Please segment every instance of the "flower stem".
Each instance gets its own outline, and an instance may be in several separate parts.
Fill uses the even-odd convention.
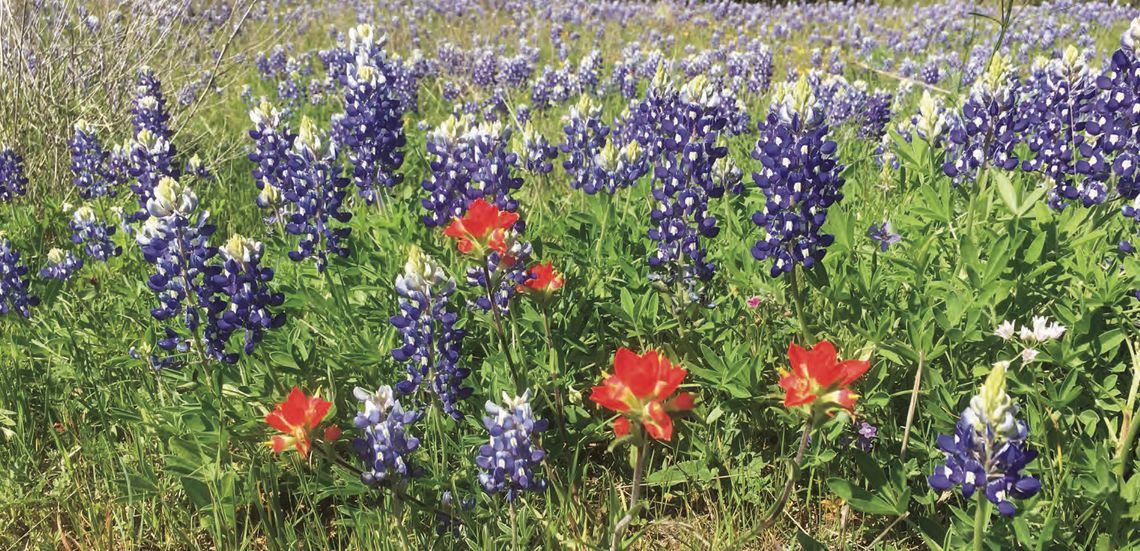
[[[495,329],[499,341],[510,370],[516,391],[521,394],[523,390],[521,377],[517,367],[513,360],[508,341],[507,341],[499,310],[494,297],[490,270],[487,266],[487,262],[485,258],[482,263],[482,267],[484,275],[484,283]]]
[[[804,346],[808,346],[815,340],[807,322],[803,285],[801,280],[802,272],[801,267],[797,266],[788,275],[789,286],[794,302],[797,316],[800,326],[801,336],[804,341]]]
[[[563,407],[561,392],[561,388],[558,382],[558,376],[560,372],[552,334],[548,304],[542,303],[541,310],[544,330],[546,342],[548,362],[551,367],[551,383],[553,387],[554,401],[558,420],[560,424],[564,424]]]
[[[985,497],[984,492],[980,492],[978,498],[978,503],[976,508],[974,525],[973,546],[974,551],[982,551],[984,542],[984,530],[988,519],[989,507],[989,503]]]
[[[912,388],[905,426],[903,436],[901,441],[900,460],[905,462],[907,455],[908,444],[912,427],[917,404],[917,400],[920,389],[924,367],[925,351],[920,349],[919,352],[918,363]]]
[[[764,523],[765,527],[770,526],[782,512],[799,477],[802,463],[810,440],[810,435],[815,426],[816,418],[814,413],[805,424],[798,450],[793,462],[793,469],[777,501],[773,506]]]
[[[640,497],[640,492],[642,484],[642,476],[646,460],[647,450],[647,441],[643,438],[639,438],[641,440],[635,449],[636,456],[628,511],[618,522],[615,527],[611,544],[611,551],[618,551],[620,548],[621,538],[625,528],[633,519],[634,510]]]

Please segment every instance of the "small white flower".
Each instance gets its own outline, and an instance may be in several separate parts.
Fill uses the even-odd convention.
[[[1039,353],[1036,349],[1032,348],[1027,348],[1022,351],[1021,356],[1023,362],[1027,364],[1032,362],[1038,355]]]
[[[1005,320],[995,329],[994,334],[1003,340],[1007,341],[1012,338],[1016,331],[1015,324],[1011,321]]]

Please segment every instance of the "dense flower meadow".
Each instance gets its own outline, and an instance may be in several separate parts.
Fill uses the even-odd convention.
[[[46,0],[0,7],[0,373],[1,543],[11,548],[704,549],[1131,549],[1140,546],[1140,474],[1136,474],[1140,403],[1140,57],[1140,8],[1100,2],[759,5],[725,2],[337,1],[206,0],[107,2]]]

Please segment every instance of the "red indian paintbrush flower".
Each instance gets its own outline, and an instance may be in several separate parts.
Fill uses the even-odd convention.
[[[503,254],[507,253],[506,232],[518,221],[518,214],[507,211],[502,211],[482,198],[477,198],[469,204],[466,214],[461,218],[455,217],[444,231],[444,235],[457,239],[457,249],[463,253],[470,253],[478,247],[481,253],[483,249],[491,249]]]
[[[694,400],[691,394],[683,391],[669,399],[687,374],[685,369],[671,364],[668,359],[654,350],[638,355],[623,346],[616,352],[614,360],[614,374],[607,376],[600,386],[593,387],[590,400],[605,408],[622,414],[614,423],[615,434],[620,437],[629,433],[631,420],[640,422],[650,437],[660,440],[671,440],[674,422],[668,413],[691,410],[694,406]]]
[[[316,394],[310,397],[295,386],[286,399],[265,416],[265,421],[272,427],[284,433],[284,435],[274,435],[267,443],[275,453],[281,453],[292,445],[302,456],[307,457],[311,448],[311,434],[322,421],[332,404],[322,399]],[[338,426],[332,425],[323,432],[327,442],[339,438],[341,432]]]
[[[827,341],[821,341],[808,351],[793,343],[790,344],[788,353],[791,367],[791,371],[782,371],[779,384],[786,392],[784,406],[789,408],[806,405],[819,405],[825,408],[837,407],[851,410],[858,396],[846,388],[869,369],[870,362],[862,360],[846,360],[839,363],[834,345]]]
[[[554,270],[551,261],[547,261],[545,264],[539,263],[530,267],[529,273],[532,277],[523,284],[519,285],[517,289],[520,292],[552,293],[563,287],[565,283],[565,278],[561,272]]]

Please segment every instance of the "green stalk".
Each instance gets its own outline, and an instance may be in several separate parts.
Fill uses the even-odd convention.
[[[801,336],[804,346],[809,346],[813,343],[814,338],[807,321],[804,292],[801,281],[802,269],[800,266],[796,266],[793,271],[788,273],[788,278],[790,290],[793,297],[797,316],[800,326]]]
[[[984,531],[988,520],[989,512],[989,502],[985,497],[984,492],[979,492],[978,499],[978,503],[976,508],[974,525],[973,546],[974,551],[983,551],[984,547]]]
[[[647,442],[644,437],[639,437],[640,441],[635,449],[636,456],[628,511],[618,522],[615,526],[613,537],[611,544],[611,551],[617,551],[620,549],[621,537],[626,527],[633,519],[633,513],[639,499],[642,482],[642,476],[646,460],[647,450]]]
[[[508,341],[507,341],[498,306],[495,302],[490,270],[487,266],[487,261],[485,257],[482,261],[482,267],[485,281],[484,282],[496,333],[510,370],[516,391],[520,394],[523,392],[522,380],[517,367],[513,360]]]

